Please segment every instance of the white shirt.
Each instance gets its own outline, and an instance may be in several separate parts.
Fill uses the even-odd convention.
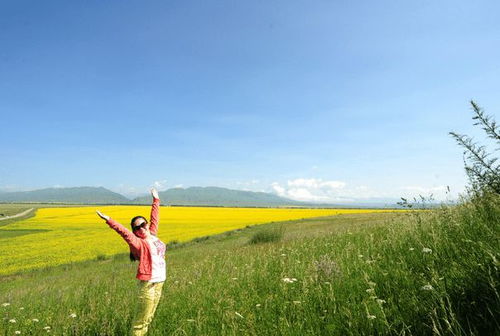
[[[161,282],[166,280],[166,272],[165,253],[166,247],[164,243],[159,239],[155,236],[151,236],[148,241],[150,248],[152,264],[152,276],[149,282]]]

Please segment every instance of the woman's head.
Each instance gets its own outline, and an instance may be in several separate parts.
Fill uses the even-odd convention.
[[[135,217],[131,219],[131,228],[133,233],[140,238],[145,238],[147,233],[148,231],[149,233],[149,224],[145,217],[141,216],[135,216]]]
[[[144,216],[136,216],[135,217],[131,219],[131,227],[132,231],[137,237],[142,238],[146,238],[147,234],[148,231],[149,233],[149,224]],[[131,261],[134,261],[139,260],[138,256],[134,255],[131,251],[129,256]]]

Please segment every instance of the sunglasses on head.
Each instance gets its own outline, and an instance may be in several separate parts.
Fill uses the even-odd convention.
[[[147,225],[147,221],[144,222],[138,225],[133,227],[133,231],[136,231],[140,229],[145,227]]]

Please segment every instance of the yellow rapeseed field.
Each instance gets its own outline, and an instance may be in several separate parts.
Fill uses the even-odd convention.
[[[89,207],[40,208],[34,217],[10,224],[0,228],[0,274],[10,274],[18,271],[91,259],[99,255],[110,255],[128,252],[128,247],[121,237],[96,215],[95,210],[97,209],[122,223],[125,227],[130,228],[130,219],[138,214],[149,218],[150,206],[101,206],[96,208]],[[197,237],[215,234],[240,228],[250,225],[312,217],[328,216],[344,213],[361,213],[387,211],[366,209],[290,209],[268,208],[222,208],[200,207],[160,207],[159,238],[166,243],[174,240],[187,241]]]

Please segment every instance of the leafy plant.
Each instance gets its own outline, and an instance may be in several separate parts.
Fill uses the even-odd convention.
[[[473,191],[480,192],[493,192],[500,195],[500,164],[497,162],[499,157],[494,157],[494,152],[489,152],[486,146],[478,144],[472,137],[454,132],[448,133],[457,141],[460,146],[464,148],[464,161],[465,169],[471,183]],[[484,110],[478,106],[475,102],[471,100],[473,114],[474,125],[482,128],[485,132],[487,136],[495,142],[497,147],[495,151],[500,150],[500,130],[494,119],[490,116],[485,114]]]

